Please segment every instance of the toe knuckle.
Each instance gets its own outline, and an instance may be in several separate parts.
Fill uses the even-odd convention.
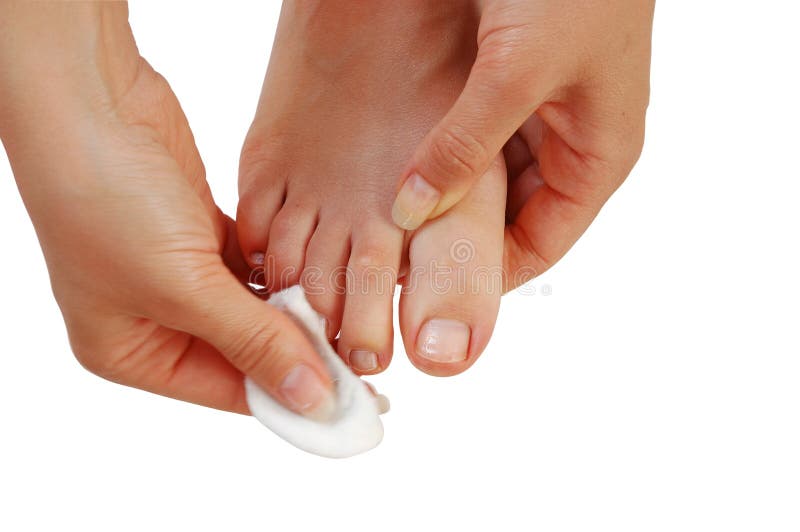
[[[298,222],[298,217],[284,210],[277,215],[272,222],[269,234],[270,240],[273,240],[275,245],[282,244],[283,239],[292,234],[296,229]]]
[[[299,278],[302,272],[302,259],[294,254],[296,253],[287,246],[280,245],[276,246],[271,246],[267,256],[264,274],[269,286],[275,287],[289,285]]]
[[[236,218],[237,224],[248,223],[255,225],[255,220],[251,221],[251,214],[262,208],[263,202],[258,190],[243,190],[238,200]]]
[[[350,265],[355,269],[360,270],[388,264],[390,252],[383,246],[373,244],[361,247],[353,251],[350,261]]]
[[[371,245],[360,248],[352,254],[349,265],[348,293],[371,294],[384,295],[392,292],[397,280],[397,271],[394,265],[395,259],[392,253],[386,246],[376,245]]]
[[[272,174],[283,166],[283,155],[285,151],[279,138],[268,133],[250,131],[241,149],[239,162],[240,174],[240,184],[246,186],[261,176]]]

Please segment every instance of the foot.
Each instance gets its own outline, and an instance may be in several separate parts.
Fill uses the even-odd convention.
[[[364,3],[320,2],[314,10],[285,1],[257,113],[243,149],[240,173],[240,200],[237,221],[241,245],[253,268],[263,267],[267,286],[274,291],[301,282],[313,307],[326,318],[329,337],[338,335],[338,353],[359,374],[374,374],[386,368],[392,356],[392,300],[400,270],[403,288],[400,307],[400,327],[407,353],[414,364],[429,374],[452,375],[467,369],[486,347],[496,319],[502,287],[501,274],[506,179],[504,166],[499,160],[459,206],[407,236],[390,219],[395,183],[413,149],[452,104],[466,80],[475,52],[476,19],[464,2],[420,2],[417,9],[387,1]]]

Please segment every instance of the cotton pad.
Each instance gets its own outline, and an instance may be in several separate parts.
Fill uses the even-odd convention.
[[[383,425],[378,415],[389,408],[385,397],[373,395],[363,380],[356,376],[333,350],[326,337],[323,319],[310,307],[300,286],[293,286],[271,296],[268,303],[289,314],[304,330],[327,367],[334,382],[336,402],[335,413],[329,421],[323,422],[311,420],[284,407],[247,377],[245,381],[247,403],[254,417],[280,437],[299,448],[311,453],[332,458],[344,458],[364,452],[378,445],[383,437]]]

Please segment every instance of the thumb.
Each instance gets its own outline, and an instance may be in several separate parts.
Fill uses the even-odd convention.
[[[435,126],[418,147],[404,173],[392,209],[392,218],[397,225],[406,230],[416,229],[426,220],[440,215],[462,199],[474,182],[485,173],[496,156],[511,136],[535,111],[547,95],[543,86],[530,81],[532,67],[530,57],[525,57],[511,45],[497,45],[483,42],[464,89],[445,117]]]
[[[188,333],[209,343],[236,367],[282,404],[291,410],[314,419],[323,420],[330,418],[335,408],[333,386],[325,365],[304,333],[287,315],[270,306],[250,292],[225,267],[220,260],[209,275],[204,275],[197,285],[181,295],[177,305],[168,305],[170,316],[161,321],[168,326]]]

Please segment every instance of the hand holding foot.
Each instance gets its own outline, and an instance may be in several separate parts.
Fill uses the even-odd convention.
[[[505,267],[508,277],[508,290],[548,268],[566,252],[589,225],[603,204],[627,176],[641,151],[649,89],[650,40],[654,2],[638,0],[589,1],[583,0],[497,0],[477,2],[481,23],[476,33],[478,52],[464,90],[443,119],[426,136],[407,163],[393,208],[393,220],[401,227],[414,230],[426,220],[437,217],[461,200],[505,145],[509,171],[508,222],[505,241]]]

